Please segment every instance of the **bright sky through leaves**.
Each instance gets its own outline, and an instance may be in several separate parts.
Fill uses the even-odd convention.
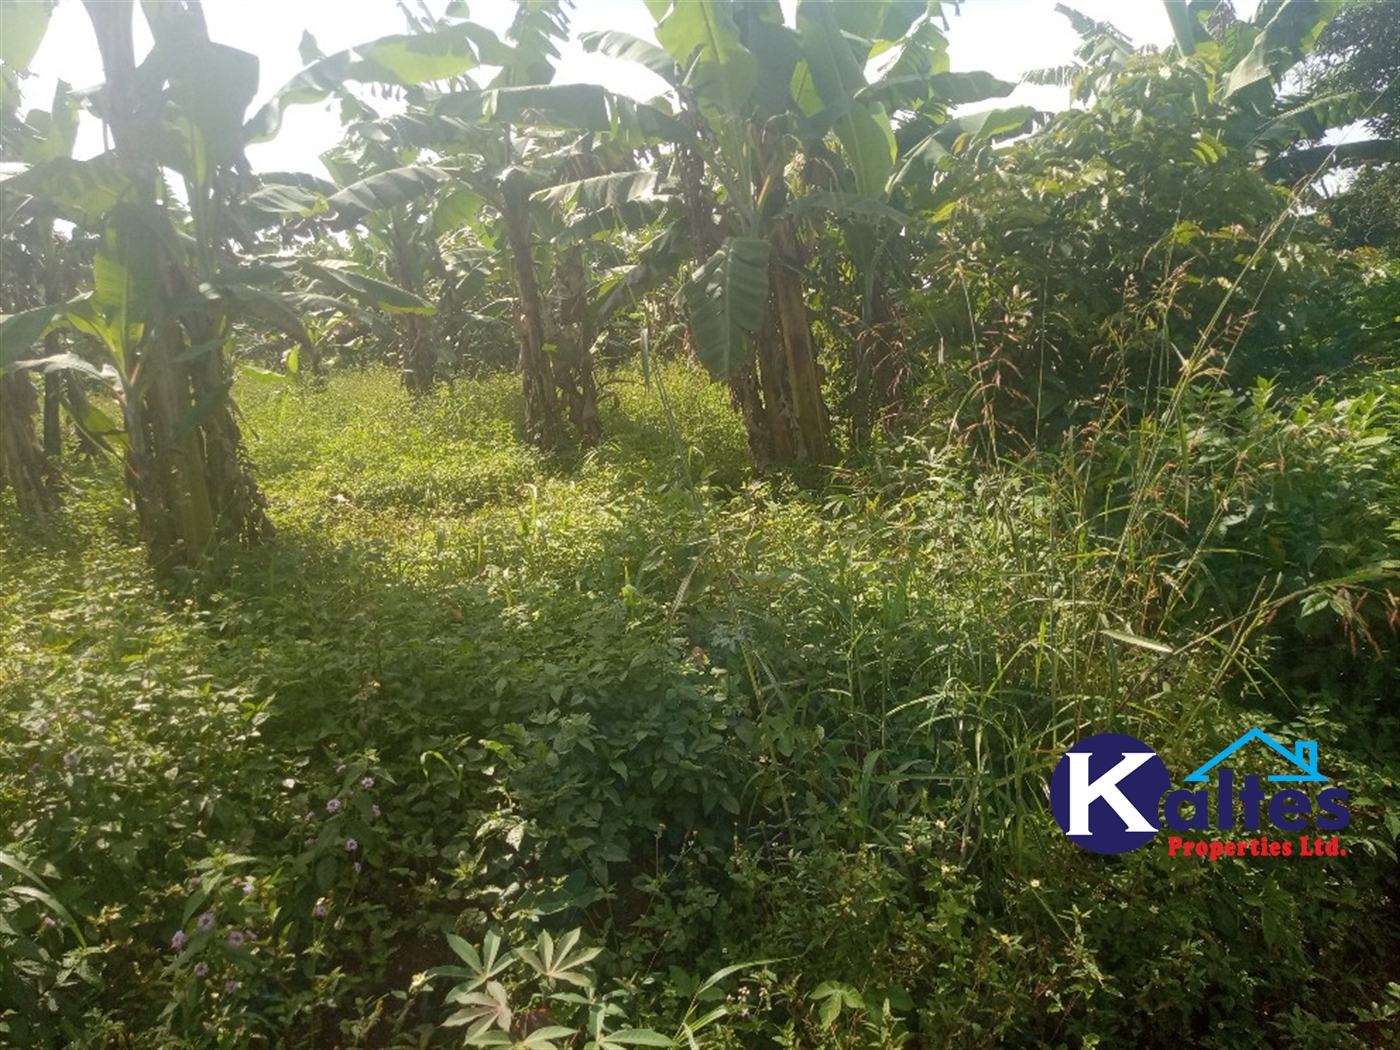
[[[212,39],[257,54],[261,62],[260,102],[301,70],[298,47],[303,31],[309,31],[326,54],[405,30],[399,6],[390,0],[203,0]],[[983,69],[1013,81],[1028,69],[1069,62],[1077,40],[1065,18],[1055,12],[1055,0],[964,0],[959,13],[948,4],[950,49],[955,70]],[[24,82],[25,106],[47,106],[56,80],[61,77],[80,89],[102,81],[100,61],[85,10],[79,0],[62,0],[54,13],[48,34],[34,64],[35,75]],[[333,108],[323,104],[293,108],[277,140],[248,149],[250,161],[257,170],[303,170],[324,174],[317,157],[339,139],[340,131]],[[575,43],[565,48],[555,82],[593,82],[644,99],[659,93],[665,85],[641,69],[597,55],[586,55]],[[1081,0],[1071,5],[1092,18],[1112,21],[1137,44],[1166,44],[1171,30],[1160,0]],[[612,28],[650,38],[651,19],[641,0],[579,0],[570,15],[573,33]],[[509,25],[515,7],[511,0],[477,0],[469,5],[473,19],[500,33]],[[1060,109],[1067,101],[1064,89],[1022,86],[1013,101]],[[90,120],[78,145],[80,157],[101,150],[100,129]],[[428,4],[434,12],[442,10],[443,0]],[[149,38],[138,38],[138,48],[149,45]],[[144,21],[137,19],[138,33],[144,36]],[[783,0],[790,19],[792,0]]]

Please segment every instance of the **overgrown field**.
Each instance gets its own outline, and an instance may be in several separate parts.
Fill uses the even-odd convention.
[[[938,430],[879,449],[853,469],[749,481],[744,433],[721,388],[687,365],[612,374],[602,397],[607,443],[581,458],[549,458],[521,443],[518,379],[474,380],[415,404],[385,371],[335,375],[324,389],[241,379],[251,449],[280,537],[161,591],[146,567],[115,464],[69,465],[79,491],[40,528],[0,508],[0,632],[0,1040],[17,1047],[459,1046],[465,1020],[501,1016],[524,1045],[879,1047],[1363,1047],[1400,1045],[1400,920],[1395,562],[1400,555],[1399,383],[1384,375],[1324,397],[1188,392],[1159,420],[1072,433],[1060,452],[992,466]],[[1048,778],[1065,746],[1093,731],[1138,735],[1182,774],[1255,725],[1284,740],[1318,740],[1323,771],[1352,794],[1345,857],[1205,860],[1169,855],[1165,840],[1116,858],[1093,855],[1066,840],[1048,811]],[[1242,760],[1240,772],[1275,772],[1264,755]]]

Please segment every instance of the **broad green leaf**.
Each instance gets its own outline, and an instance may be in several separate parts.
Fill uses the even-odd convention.
[[[471,43],[479,28],[467,23],[447,27],[436,32],[409,36],[390,36],[318,59],[310,64],[274,94],[243,129],[247,142],[267,142],[279,132],[285,110],[293,105],[316,103],[341,90],[347,81],[394,84],[403,86],[454,77],[473,69],[479,63]]]
[[[830,117],[814,116],[817,123],[829,122],[840,140],[855,178],[857,191],[863,195],[876,196],[882,193],[893,170],[896,150],[894,136],[887,117],[879,107],[857,101],[857,94],[867,86],[862,69],[838,25],[831,4],[802,0],[797,11],[798,32],[804,57],[817,93]]]
[[[766,116],[786,113],[793,107],[792,86],[795,74],[802,60],[802,50],[796,33],[790,26],[769,22],[759,22],[750,28],[750,47],[759,66],[754,94],[754,104],[759,114]]]
[[[74,411],[69,401],[65,399],[63,403],[68,414],[83,435],[109,454],[125,450],[129,444],[126,433],[122,425],[101,409],[90,403],[84,406],[80,413]]]
[[[80,162],[64,156],[55,158],[5,180],[4,189],[7,200],[12,192],[27,194],[47,204],[62,218],[88,229],[96,229],[102,226],[107,216],[118,203],[132,197],[132,185],[127,176],[117,169],[107,155]]]
[[[757,82],[758,70],[756,57],[743,45],[727,4],[712,0],[685,0],[674,5],[656,27],[657,40],[685,71],[685,84],[702,98],[718,105],[727,114],[741,113],[752,96]]]
[[[273,184],[264,186],[247,197],[244,202],[257,210],[277,215],[307,217],[329,211],[329,203],[325,194],[294,185]]]
[[[24,121],[25,133],[18,144],[17,155],[27,166],[40,165],[58,158],[71,157],[76,140],[80,108],[80,102],[67,83],[60,80],[57,84],[52,105],[49,111],[35,110],[30,112]]]
[[[43,306],[9,315],[0,315],[0,372],[11,371],[17,362],[25,358],[57,319],[63,315],[63,306]]]
[[[337,260],[318,261],[304,260],[298,266],[307,277],[366,306],[392,313],[407,313],[430,314],[435,312],[433,305],[381,277],[371,276],[352,264]]]
[[[31,370],[42,373],[77,372],[102,381],[110,385],[117,379],[115,371],[110,365],[98,367],[75,353],[65,352],[34,359],[15,362],[8,370]]]
[[[207,180],[209,166],[227,164],[240,154],[244,146],[243,124],[246,111],[256,95],[259,81],[259,60],[254,54],[206,40],[185,41],[174,47],[159,47],[149,60],[169,78],[170,99],[193,123],[198,135],[195,177],[199,183]]]
[[[579,40],[585,52],[597,52],[618,59],[633,62],[642,66],[658,76],[674,87],[679,85],[682,79],[681,70],[677,63],[666,51],[654,44],[627,33],[615,31],[581,33]]]
[[[669,1047],[674,1046],[674,1040],[660,1033],[650,1029],[629,1029],[620,1030],[607,1034],[603,1039],[604,1044],[614,1044],[628,1046]]]
[[[587,211],[610,207],[633,201],[654,201],[675,196],[672,191],[659,189],[665,185],[656,171],[627,171],[595,176],[558,185],[535,193],[534,198],[555,206],[574,205]]]
[[[30,0],[0,0],[0,62],[17,70],[27,70],[44,38],[49,22],[52,7],[49,3]]]
[[[727,379],[751,354],[750,334],[756,332],[762,324],[768,296],[768,266],[770,247],[765,239],[732,236],[685,282],[683,293],[690,313],[699,359],[716,379]]]
[[[797,217],[805,217],[824,214],[870,222],[881,220],[890,221],[902,226],[910,224],[911,218],[877,198],[869,197],[856,193],[833,191],[816,191],[791,199],[784,209],[785,213]]]
[[[440,167],[422,164],[415,164],[374,174],[342,189],[328,199],[340,218],[355,221],[372,212],[389,209],[420,200],[428,195],[438,186],[451,178],[451,173]]]
[[[600,298],[597,315],[600,324],[618,310],[631,303],[675,273],[688,249],[689,240],[685,222],[674,224],[639,248],[636,255],[637,263],[611,280],[603,282],[599,289]]]
[[[484,198],[474,190],[465,186],[458,186],[438,195],[433,210],[433,228],[435,233],[442,235],[469,226],[475,225],[485,204]]]
[[[464,26],[453,26],[432,33],[386,37],[355,49],[360,59],[350,70],[350,78],[361,81],[375,81],[408,85],[450,79],[475,68],[478,62],[471,38],[473,34]]]
[[[1263,19],[1265,23],[1246,56],[1231,69],[1226,79],[1223,97],[1227,98],[1261,81],[1272,81],[1280,78],[1312,50],[1321,32],[1342,7],[1340,0],[1279,0],[1275,3],[1261,5],[1255,20]]]
[[[236,282],[222,282],[216,285],[206,285],[204,291],[225,303],[225,311],[235,319],[260,321],[285,334],[303,346],[311,346],[311,340],[297,308],[299,297]]]
[[[584,131],[609,131],[612,123],[607,102],[607,91],[596,85],[582,84],[560,85],[551,84],[497,89],[484,93],[486,118],[499,123],[527,123],[540,127],[550,127]]]

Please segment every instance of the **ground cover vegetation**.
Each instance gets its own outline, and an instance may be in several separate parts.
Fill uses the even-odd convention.
[[[1073,63],[1030,75],[1066,87],[1075,105],[1058,115],[1001,103],[1014,85],[948,67],[954,12],[920,1],[647,0],[655,41],[605,31],[582,46],[659,75],[667,91],[649,103],[553,78],[569,7],[523,0],[503,37],[472,21],[464,4],[405,9],[406,32],[327,56],[307,34],[298,78],[268,94],[255,57],[210,40],[198,3],[87,2],[107,82],[36,107],[23,93],[51,4],[0,2],[0,297],[0,1042],[31,1047],[1118,1047],[1374,1047],[1400,1044],[1399,784],[1400,284],[1394,201],[1396,37],[1386,4],[1266,0],[1245,19],[1226,3],[1168,3],[1176,43],[1153,51],[1064,7],[1083,43]],[[1324,772],[1351,792],[1346,857],[1204,861],[1151,847],[1108,858],[1073,845],[1050,816],[1048,779],[1065,747],[1093,731],[1132,733],[1185,772],[1252,727],[1319,744]],[[243,148],[275,134],[289,105],[334,103],[346,130],[322,177],[249,171]],[[107,153],[73,159],[81,112],[107,122]],[[155,44],[137,56],[138,18]]]

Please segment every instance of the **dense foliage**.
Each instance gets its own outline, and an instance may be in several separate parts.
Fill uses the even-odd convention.
[[[1168,3],[1176,43],[1156,52],[1065,8],[1083,44],[1073,62],[1032,76],[1070,88],[1072,109],[975,108],[1013,85],[951,67],[939,4],[756,0],[648,0],[655,38],[589,33],[583,47],[656,73],[668,91],[647,102],[553,79],[570,12],[552,0],[522,0],[504,37],[474,23],[461,3],[406,14],[406,32],[329,56],[307,35],[296,80],[260,97],[255,57],[210,41],[198,3],[140,4],[155,45],[139,62],[130,0],[88,0],[108,83],[27,111],[20,93],[51,4],[0,2],[0,309],[0,1043],[39,1047],[993,1047],[1364,1047],[1400,1045],[1400,718],[1400,284],[1387,160],[1393,37],[1366,29],[1379,5],[1267,0],[1248,18],[1204,0]],[[1049,778],[1067,746],[1093,732],[1131,733],[1186,770],[1251,728],[1318,744],[1326,774],[1351,792],[1345,857],[1200,860],[1156,846],[1106,858],[1070,842],[1049,811]],[[249,172],[243,147],[276,134],[287,106],[332,99],[346,128],[320,176]],[[76,161],[73,130],[84,106],[109,123],[110,152]],[[1361,116],[1377,137],[1334,149],[1324,135]]]

